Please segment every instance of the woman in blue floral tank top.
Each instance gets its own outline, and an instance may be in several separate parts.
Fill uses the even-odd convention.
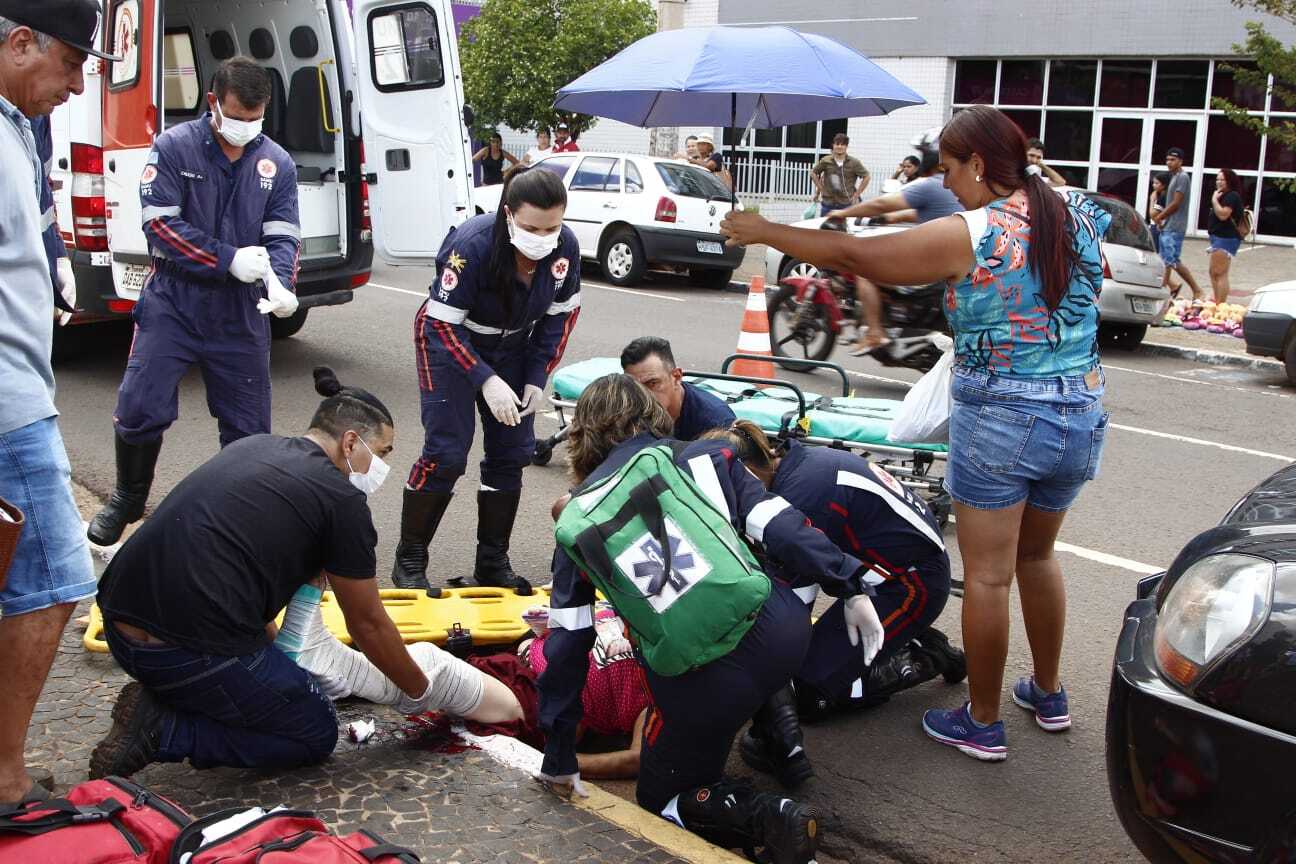
[[[1066,607],[1064,586],[1053,546],[1064,519],[1084,483],[1097,475],[1109,418],[1101,406],[1104,384],[1097,343],[1098,297],[1103,282],[1101,242],[1111,218],[1080,193],[1059,194],[1026,171],[1026,138],[1016,124],[995,108],[976,106],[961,110],[941,132],[940,150],[945,183],[967,210],[906,231],[871,238],[775,225],[752,213],[731,213],[720,227],[732,246],[764,243],[817,266],[855,274],[882,284],[911,285],[946,280],[945,311],[955,337],[949,460],[945,484],[953,499],[964,575],[963,629],[971,700],[958,710],[928,710],[923,729],[934,739],[981,760],[1000,761],[1008,754],[999,708],[1008,646],[1010,585],[1017,579],[1034,669],[1013,687],[1013,698],[1045,731],[1060,732],[1070,728],[1069,707],[1059,674]]]

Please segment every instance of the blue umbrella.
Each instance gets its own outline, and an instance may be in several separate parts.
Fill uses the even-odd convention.
[[[558,91],[557,109],[618,120],[635,126],[725,125],[735,129],[741,117],[749,128],[772,128],[833,118],[882,115],[901,107],[926,103],[921,96],[858,52],[828,38],[783,27],[745,28],[719,26],[659,32],[645,37]],[[731,146],[731,164],[736,152],[736,140]]]

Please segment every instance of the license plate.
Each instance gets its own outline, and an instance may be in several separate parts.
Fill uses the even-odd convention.
[[[133,265],[128,265],[123,268],[119,290],[137,293],[141,291],[149,271],[148,267]]]
[[[111,266],[111,252],[90,252],[90,260],[92,266]]]
[[[700,240],[696,242],[697,252],[712,254],[723,254],[723,247],[720,242],[710,241],[703,241]]]
[[[1131,298],[1132,307],[1135,314],[1156,314],[1161,305],[1161,301],[1147,298]]]

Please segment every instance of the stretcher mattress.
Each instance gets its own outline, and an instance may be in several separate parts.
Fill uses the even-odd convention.
[[[444,644],[453,625],[458,624],[470,633],[474,645],[511,644],[531,632],[520,616],[531,607],[549,605],[549,591],[539,587],[531,596],[519,596],[510,589],[468,587],[443,590],[441,598],[430,598],[421,590],[381,589],[380,594],[384,607],[406,643],[429,641]],[[342,613],[330,590],[323,593],[321,607],[326,627],[345,644],[351,643]],[[86,651],[103,653],[109,650],[104,637],[103,619],[97,604],[91,608],[89,623],[82,641]]]
[[[947,452],[945,444],[889,442],[887,433],[902,403],[897,400],[849,397],[828,397],[806,391],[808,427],[804,431],[811,437],[838,440],[861,444],[888,445],[935,452]],[[752,384],[686,377],[685,380],[724,399],[739,418],[752,420],[768,432],[775,433],[782,427],[784,417],[791,413],[794,419],[799,405],[793,391],[781,388],[755,389]],[[616,358],[592,358],[563,367],[553,375],[554,395],[561,400],[575,401],[586,386],[601,376],[622,371]]]

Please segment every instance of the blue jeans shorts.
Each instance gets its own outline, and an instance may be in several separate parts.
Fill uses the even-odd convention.
[[[70,465],[55,417],[50,417],[0,435],[0,495],[23,511],[25,520],[5,586],[0,592],[0,616],[15,616],[88,598],[96,593],[96,583],[85,528],[72,493]]]
[[[1235,257],[1239,250],[1242,242],[1241,238],[1233,238],[1221,237],[1214,235],[1209,235],[1209,246],[1207,250],[1207,255],[1218,251],[1224,251],[1230,258]]]
[[[955,500],[978,509],[1002,509],[1024,501],[1036,509],[1060,513],[1070,508],[1084,483],[1097,477],[1109,416],[1101,407],[1105,383],[1100,369],[1085,375],[1034,379],[1002,377],[980,370],[956,368],[953,375],[949,457],[944,485]]]
[[[1165,229],[1161,229],[1158,240],[1158,251],[1166,266],[1171,267],[1177,266],[1180,262],[1184,237],[1184,233]]]

